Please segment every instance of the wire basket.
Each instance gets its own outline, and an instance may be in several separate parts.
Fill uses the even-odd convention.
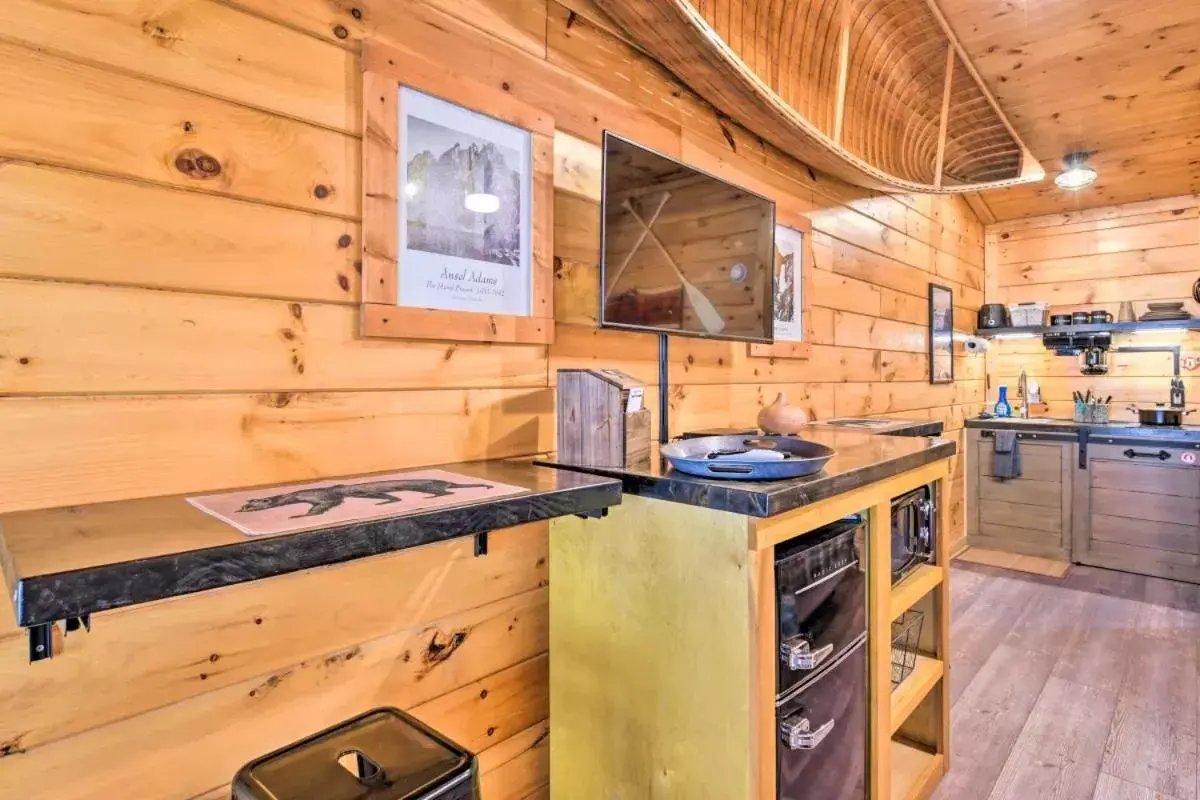
[[[916,664],[924,618],[924,613],[914,610],[908,610],[899,618],[892,622],[892,635],[891,656],[892,662],[891,679],[893,692],[911,674]]]

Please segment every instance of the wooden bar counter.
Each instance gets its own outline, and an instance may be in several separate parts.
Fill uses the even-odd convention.
[[[893,587],[891,579],[891,499],[920,486],[935,483],[939,532],[948,528],[948,459],[956,452],[954,442],[933,438],[906,438],[816,429],[804,435],[839,451],[820,474],[801,479],[756,483],[693,478],[671,470],[654,454],[648,469],[586,468],[590,472],[623,479],[624,499],[601,519],[559,518],[551,522],[551,785],[554,798],[702,798],[716,800],[774,800],[777,796],[776,675],[780,656],[776,624],[775,547],[852,514],[865,513],[867,521],[868,779],[871,800],[927,798],[948,767],[949,713],[946,660],[949,652],[948,556],[945,536],[937,536],[935,563],[920,566]],[[917,668],[893,693],[891,685],[891,622],[916,605],[927,611]]]

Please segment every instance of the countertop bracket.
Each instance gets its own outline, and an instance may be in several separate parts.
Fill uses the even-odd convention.
[[[586,511],[574,515],[582,519],[604,519],[608,514],[609,509],[606,507],[601,509],[593,511]]]
[[[1078,465],[1080,469],[1087,469],[1087,452],[1090,430],[1086,428],[1080,428],[1078,432]]]
[[[33,663],[51,658],[61,652],[65,636],[81,629],[91,632],[91,614],[85,614],[80,616],[67,618],[63,622],[64,630],[60,637],[58,630],[58,622],[49,622],[30,626],[27,630],[29,646],[29,662]]]
[[[488,531],[475,534],[474,539],[474,556],[479,557],[487,555],[488,551]]]

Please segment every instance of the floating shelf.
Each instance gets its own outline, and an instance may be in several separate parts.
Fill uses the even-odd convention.
[[[894,740],[891,743],[891,800],[915,800],[922,797],[927,797],[932,790],[932,783],[942,776],[944,769],[944,757],[940,754],[931,753]]]
[[[942,583],[943,579],[944,568],[926,564],[920,566],[892,588],[891,597],[891,619],[895,619],[908,610]]]
[[[944,673],[944,664],[939,660],[917,654],[915,667],[908,677],[891,693],[891,735],[897,731],[943,677]]]
[[[1047,333],[1060,334],[1123,333],[1142,331],[1169,330],[1200,330],[1200,319],[1153,321],[1143,322],[1118,322],[1098,324],[1087,324],[1063,326],[1016,327],[981,329],[976,329],[975,335],[982,338],[993,338],[999,336],[1018,336],[1027,335],[1040,336]]]

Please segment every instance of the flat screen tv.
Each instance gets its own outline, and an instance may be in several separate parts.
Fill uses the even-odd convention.
[[[601,246],[601,326],[757,342],[772,342],[775,251],[774,245],[775,203],[606,131],[604,141]]]

